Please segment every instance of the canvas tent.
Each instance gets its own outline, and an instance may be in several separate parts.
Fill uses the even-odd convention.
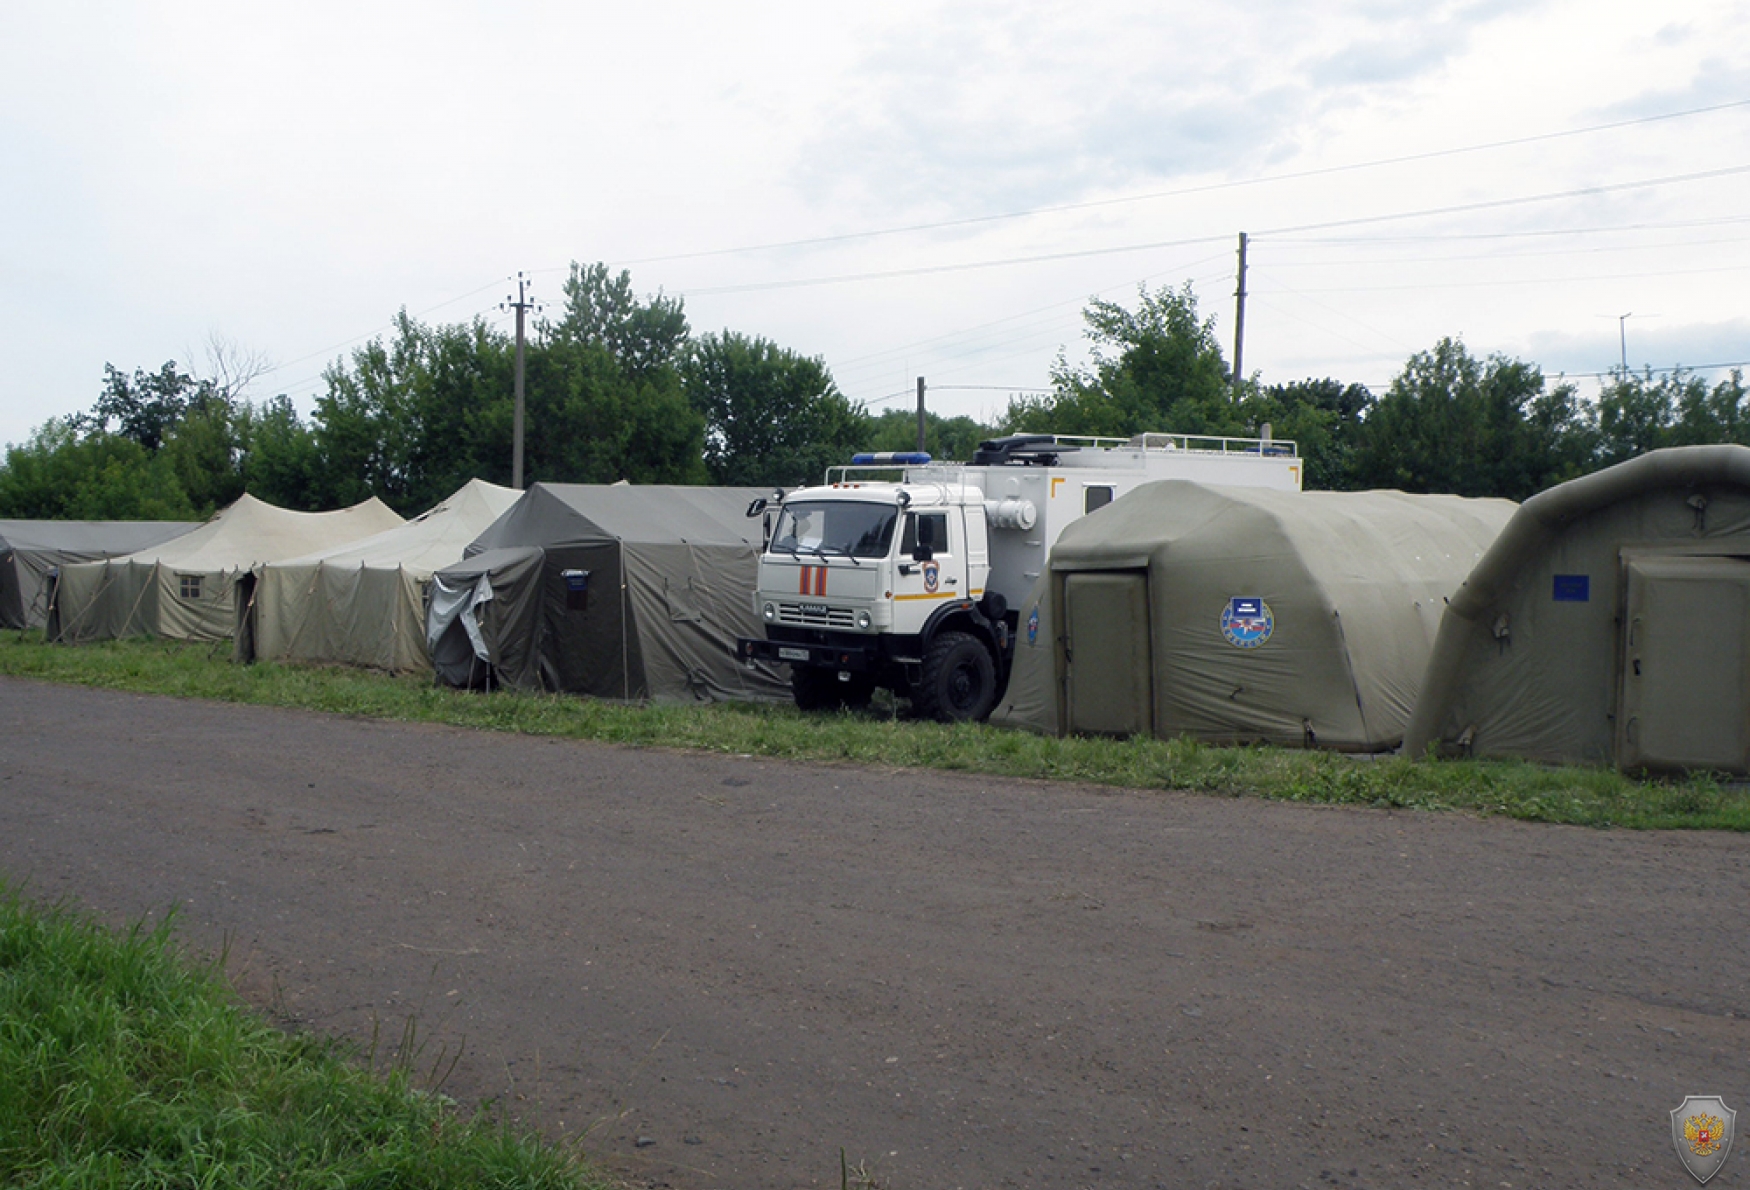
[[[495,683],[628,700],[788,700],[788,680],[774,668],[744,666],[735,658],[734,639],[762,633],[753,606],[762,523],[745,515],[747,506],[765,490],[670,486],[536,484],[470,547],[469,558],[434,575],[427,624],[428,642],[439,678],[456,685]]]
[[[196,522],[122,521],[0,520],[0,627],[18,629],[43,627],[46,621],[51,574],[63,566],[136,552],[189,532],[198,526]]]
[[[258,567],[245,581],[250,593],[240,601],[235,655],[242,661],[257,659],[344,663],[402,672],[430,668],[430,658],[425,639],[425,592],[434,571],[461,559],[467,546],[518,499],[521,492],[475,479],[420,516],[381,533],[325,551]]]
[[[229,639],[235,628],[237,579],[257,565],[333,547],[400,525],[403,519],[374,497],[350,508],[318,513],[289,511],[245,495],[197,529],[159,545],[105,561],[72,565],[61,570],[46,632],[50,639],[78,642],[143,635],[207,641]]]
[[[1422,696],[1406,739],[1406,750],[1422,751],[1430,743],[1476,755],[1619,765],[1627,769],[1750,771],[1750,694],[1745,671],[1750,658],[1750,447],[1698,446],[1659,450],[1548,490],[1529,499],[1454,597],[1441,625]]]
[[[1069,527],[1020,612],[1019,635],[1011,681],[993,721],[1049,733],[1186,736],[1217,743],[1259,742],[1358,751],[1389,750],[1404,734],[1445,599],[1458,585],[1513,513],[1512,502],[1389,492],[1281,492],[1167,481],[1144,486]]]

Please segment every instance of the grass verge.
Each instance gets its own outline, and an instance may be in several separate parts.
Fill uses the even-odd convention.
[[[1050,738],[976,724],[943,725],[878,714],[803,715],[788,707],[742,704],[637,706],[573,697],[502,691],[486,694],[450,690],[422,677],[395,677],[350,669],[231,663],[228,647],[156,641],[121,641],[75,647],[42,644],[38,633],[6,633],[0,640],[0,674],[134,691],[531,734],[803,760],[928,768],[1147,789],[1173,789],[1304,802],[1471,812],[1553,823],[1644,828],[1750,830],[1750,789],[1704,775],[1642,782],[1610,770],[1509,761],[1376,759],[1280,748],[1205,746],[1189,740]]]
[[[176,949],[168,920],[116,934],[63,907],[33,908],[12,888],[0,886],[0,1186],[21,1187],[432,1188],[519,1187],[528,1190],[608,1190],[612,1186],[564,1150],[547,1146],[480,1113],[468,1117],[441,1095],[416,1089],[406,1063],[379,1074],[348,1061],[334,1042],[286,1035],[238,1004],[217,963],[192,964]]]

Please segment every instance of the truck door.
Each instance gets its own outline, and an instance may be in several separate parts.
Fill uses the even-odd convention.
[[[946,508],[906,513],[901,531],[894,588],[896,632],[917,633],[932,611],[943,601],[959,596],[961,583],[953,521]],[[919,545],[928,546],[932,556],[927,560],[916,560],[915,555]]]

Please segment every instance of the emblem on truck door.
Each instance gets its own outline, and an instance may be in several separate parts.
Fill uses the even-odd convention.
[[[939,578],[939,565],[933,561],[926,561],[922,565],[924,588],[927,593],[934,593],[938,590]]]

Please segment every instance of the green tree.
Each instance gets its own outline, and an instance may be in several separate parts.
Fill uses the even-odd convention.
[[[704,418],[689,404],[677,369],[665,365],[638,376],[629,373],[603,343],[554,338],[531,351],[527,361],[528,437],[524,459],[528,480],[593,483],[700,483],[707,478],[703,462]]]
[[[1582,473],[1591,455],[1584,413],[1570,385],[1560,384],[1549,390],[1537,366],[1497,354],[1478,361],[1458,339],[1446,338],[1432,350],[1415,354],[1363,422],[1351,463],[1356,486],[1524,499],[1547,486]]]
[[[356,348],[349,363],[335,362],[325,373],[326,391],[317,399],[312,437],[325,479],[310,494],[327,506],[350,504],[375,495],[407,515],[428,508],[475,475],[508,484],[511,464],[512,345],[506,336],[477,319],[465,324],[430,326],[399,312],[391,335]]]
[[[586,266],[573,262],[564,287],[564,309],[559,321],[544,328],[544,338],[599,345],[611,354],[627,373],[637,377],[679,363],[690,333],[681,299],[668,299],[659,294],[642,302],[634,292],[628,270],[613,275],[602,262]]]
[[[871,423],[864,409],[841,395],[822,359],[805,357],[762,338],[751,338],[727,331],[704,336],[693,344],[681,369],[685,390],[693,408],[704,420],[704,463],[713,483],[731,486],[792,485],[817,482],[828,465],[848,462],[852,453],[867,446]]]
[[[39,428],[27,442],[7,447],[0,471],[0,517],[27,519],[84,519],[107,520],[157,519],[190,520],[198,514],[181,488],[167,458],[152,453],[133,438],[105,431],[82,432],[74,419],[54,419]]]
[[[288,397],[282,394],[263,402],[260,406],[245,406],[242,412],[242,437],[248,443],[243,465],[247,489],[260,499],[289,509],[318,512],[330,506],[325,499],[326,483],[319,446],[314,430],[303,422]]]
[[[137,442],[148,451],[156,452],[196,400],[212,394],[213,386],[177,369],[176,362],[167,361],[155,374],[137,368],[131,378],[109,363],[105,364],[105,382],[101,393],[90,412],[72,419],[73,428],[82,433],[108,432],[114,422],[116,434]]]
[[[1214,333],[1214,320],[1199,318],[1194,292],[1188,283],[1180,291],[1140,289],[1137,310],[1096,298],[1084,313],[1092,358],[1089,367],[1071,367],[1061,355],[1052,370],[1053,393],[1049,397],[1013,399],[1004,418],[1004,429],[1120,437],[1153,431],[1193,434],[1250,435],[1253,430],[1232,398],[1228,371]]]
[[[1597,462],[1608,466],[1653,449],[1669,446],[1726,443],[1750,444],[1750,414],[1741,372],[1735,370],[1711,389],[1702,378],[1681,369],[1657,378],[1649,371],[1639,374],[1618,370],[1602,388],[1594,412],[1598,443]]]
[[[212,386],[203,385],[186,407],[180,419],[167,430],[159,455],[167,462],[180,487],[197,511],[204,517],[232,503],[245,492],[243,467],[248,419],[242,412],[244,407]]]
[[[1248,385],[1242,404],[1242,420],[1260,433],[1262,425],[1269,424],[1274,438],[1294,441],[1304,462],[1303,486],[1318,489],[1345,490],[1355,487],[1354,460],[1362,422],[1375,403],[1367,387],[1326,378],[1274,385],[1264,388]]]

